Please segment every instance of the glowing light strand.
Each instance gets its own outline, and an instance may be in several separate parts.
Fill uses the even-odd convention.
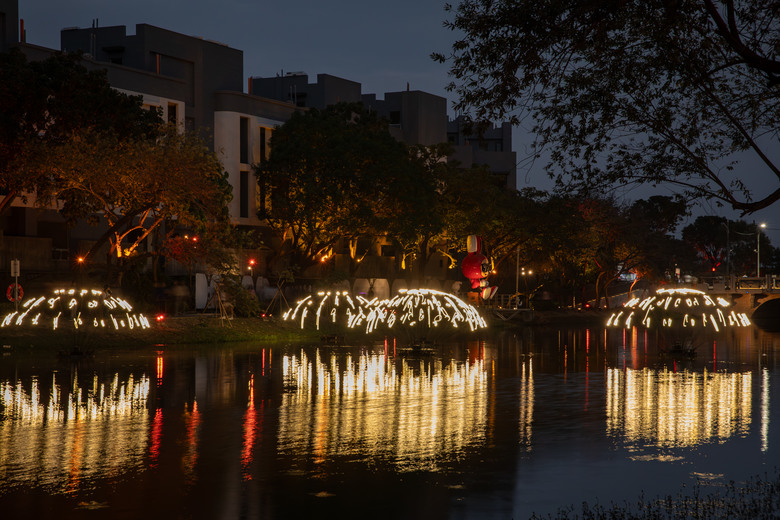
[[[15,311],[4,316],[0,324],[0,328],[15,325],[15,326],[48,324],[56,331],[62,324],[61,319],[64,310],[76,329],[83,327],[104,328],[107,324],[107,318],[118,329],[128,323],[129,328],[150,328],[150,322],[143,314],[134,312],[131,304],[124,299],[113,296],[106,297],[102,291],[95,289],[59,289],[54,291],[54,296],[41,296],[26,299],[20,306],[25,310],[19,313]],[[118,320],[114,316],[114,311],[120,311]]]
[[[622,310],[612,313],[606,323],[607,327],[619,327],[630,328],[636,308],[645,311],[640,324],[649,329],[653,323],[660,323],[662,327],[681,326],[687,328],[700,327],[704,328],[711,327],[716,331],[720,331],[724,327],[748,327],[751,323],[747,315],[728,308],[730,304],[722,298],[718,297],[714,299],[698,290],[687,288],[658,289],[656,296],[647,297],[641,301],[637,298],[630,299],[624,306]],[[697,309],[702,307],[709,308],[700,312]]]
[[[402,291],[390,300],[381,300],[377,298],[368,299],[362,296],[352,297],[346,292],[332,294],[323,292],[318,294],[317,312],[313,325],[318,331],[321,325],[320,314],[323,312],[330,316],[330,323],[341,324],[352,330],[364,326],[366,334],[372,332],[382,325],[391,328],[401,325],[411,327],[419,326],[434,328],[449,324],[453,329],[465,324],[472,331],[488,326],[477,309],[452,294],[440,291],[427,289],[413,289]],[[307,307],[315,304],[312,296],[307,296],[298,302],[282,316],[284,320],[296,320],[304,329],[308,321]]]

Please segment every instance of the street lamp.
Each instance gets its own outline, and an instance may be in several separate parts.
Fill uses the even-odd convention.
[[[730,232],[729,221],[727,220],[721,225],[724,225],[726,229],[727,242],[726,247],[726,264],[727,262],[726,271],[726,281],[730,280]]]
[[[766,223],[762,223],[756,226],[756,233],[757,245],[756,249],[757,257],[757,277],[760,277],[760,237],[761,229],[766,227]]]

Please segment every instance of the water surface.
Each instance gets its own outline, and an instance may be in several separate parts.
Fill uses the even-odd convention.
[[[142,346],[130,351],[100,348],[91,360],[62,359],[50,354],[7,353],[0,361],[0,510],[5,518],[529,518],[532,513],[546,514],[571,504],[633,501],[639,497],[672,494],[699,481],[714,487],[770,472],[779,464],[780,428],[777,359],[780,336],[751,328],[732,334],[697,338],[695,357],[662,356],[659,339],[643,332],[580,328],[532,327],[465,340],[444,341],[429,349],[409,349],[394,340],[348,346],[235,344],[184,347]]]

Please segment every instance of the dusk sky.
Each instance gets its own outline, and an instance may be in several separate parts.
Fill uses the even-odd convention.
[[[67,27],[90,27],[95,18],[101,27],[125,24],[132,35],[137,23],[145,23],[189,35],[217,41],[244,52],[244,76],[273,76],[282,72],[305,71],[314,82],[318,73],[327,73],[362,83],[364,92],[380,93],[403,90],[408,82],[411,88],[445,96],[447,67],[430,59],[430,52],[449,50],[454,34],[442,27],[445,14],[442,1],[396,0],[392,2],[379,2],[368,0],[343,0],[332,2],[302,0],[294,2],[226,0],[218,3],[199,0],[183,0],[116,2],[92,0],[22,0],[19,7],[20,15],[25,21],[28,42],[58,49],[60,29]]]
[[[203,0],[181,0],[117,2],[94,0],[19,0],[19,17],[24,19],[28,43],[60,49],[60,30],[67,27],[90,27],[96,18],[100,26],[125,25],[129,34],[135,34],[135,24],[144,23],[189,35],[217,41],[244,52],[244,90],[248,76],[269,76],[296,71],[308,73],[310,82],[316,81],[316,74],[325,73],[362,83],[363,93],[375,93],[381,98],[385,93],[407,89],[421,90],[448,98],[449,116],[455,117],[451,107],[454,97],[444,90],[448,82],[447,67],[430,59],[431,52],[448,53],[457,35],[441,25],[447,17],[442,0],[396,0],[392,2],[379,2],[368,0],[342,0],[329,3],[311,0],[279,1],[224,0],[220,2],[207,2]],[[518,187],[534,186],[548,190],[551,185],[539,166],[529,169],[522,166],[531,140],[522,130],[514,129],[514,146],[518,159]],[[744,218],[749,221],[766,222],[774,246],[780,246],[780,206]],[[739,216],[706,203],[697,213],[725,215],[736,220]],[[642,188],[621,192],[629,198],[644,197],[649,191]]]

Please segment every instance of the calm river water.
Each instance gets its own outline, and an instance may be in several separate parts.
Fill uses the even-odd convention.
[[[660,356],[657,339],[643,332],[581,328],[532,327],[486,335],[481,340],[445,342],[429,350],[407,351],[392,340],[355,346],[234,344],[184,347],[149,346],[129,351],[107,350],[81,362],[6,351],[0,361],[0,518],[181,518],[232,519],[329,518],[522,519],[581,502],[609,504],[676,493],[698,481],[714,486],[772,472],[780,463],[780,335],[751,328],[713,338],[698,338],[695,359]]]

